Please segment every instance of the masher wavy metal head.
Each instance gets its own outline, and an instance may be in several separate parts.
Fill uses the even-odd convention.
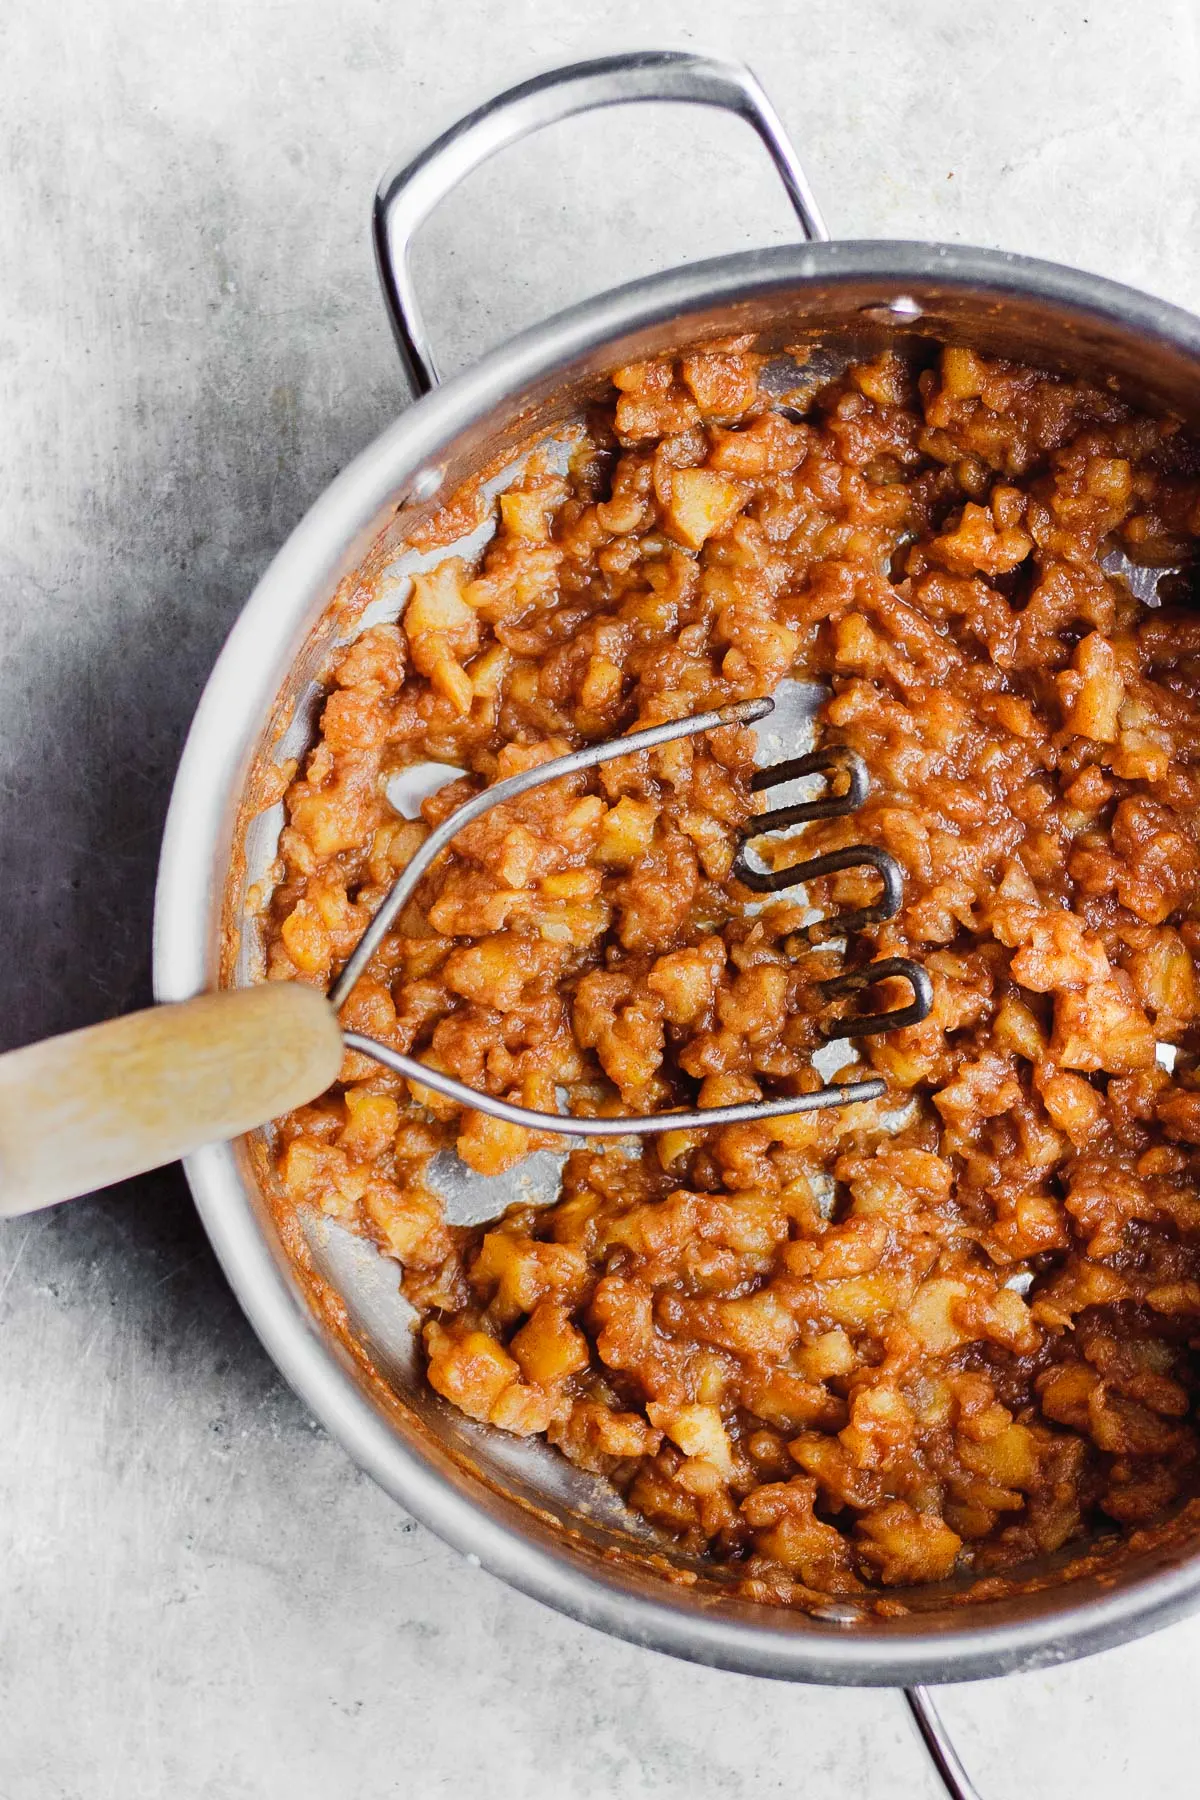
[[[340,1010],[429,868],[465,827],[494,808],[554,781],[694,735],[761,720],[773,710],[774,701],[765,698],[732,703],[715,710],[657,725],[549,760],[489,787],[461,806],[430,834],[390,890],[329,993],[331,1004]],[[857,753],[836,745],[757,771],[750,784],[758,792],[813,773],[848,776],[845,791],[753,816],[743,834],[731,873],[754,892],[777,892],[817,877],[859,866],[872,868],[883,882],[879,901],[803,928],[796,935],[836,937],[894,916],[903,901],[903,872],[889,852],[872,845],[855,845],[772,872],[755,870],[746,859],[746,847],[753,838],[810,820],[851,814],[861,806],[869,789],[869,774]],[[593,1118],[534,1110],[471,1087],[442,1071],[359,1032],[346,1029],[343,1042],[413,1082],[473,1109],[539,1132],[600,1138],[652,1134],[793,1115],[880,1098],[887,1084],[877,1077],[824,1085],[814,1091],[707,1108]],[[932,987],[927,971],[907,958],[890,958],[860,966],[816,985],[828,1000],[858,992],[892,976],[907,980],[914,996],[908,1007],[834,1020],[823,1028],[827,1039],[876,1035],[919,1022],[932,1008]]]

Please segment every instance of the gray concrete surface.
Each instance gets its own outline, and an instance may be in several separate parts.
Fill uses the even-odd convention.
[[[837,233],[983,240],[1099,269],[1194,306],[1200,304],[1198,26],[1191,0],[1045,0],[1038,6],[952,0],[612,0],[599,14],[554,0],[88,0],[0,8],[0,943],[0,1046],[86,1022],[146,999],[152,870],[173,767],[190,712],[222,637],[271,553],[334,471],[406,402],[375,293],[365,222],[380,164],[419,145],[467,105],[540,64],[631,43],[689,42],[743,55],[759,70],[792,130]],[[173,1171],[0,1231],[0,1800],[217,1800],[477,1794],[485,1800],[703,1800],[803,1793],[811,1800],[926,1800],[936,1792],[893,1696],[785,1688],[690,1668],[598,1638],[473,1573],[355,1472],[286,1390],[237,1312]],[[783,235],[788,215],[738,126],[657,113],[566,127],[477,176],[427,230],[419,264],[449,365],[567,298],[666,262]],[[1192,1697],[1200,1627],[1192,1624],[1080,1666],[948,1693],[944,1704],[986,1800],[1100,1799],[1193,1786],[1200,1730]]]

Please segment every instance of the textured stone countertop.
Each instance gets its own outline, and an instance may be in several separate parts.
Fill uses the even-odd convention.
[[[190,714],[223,636],[269,557],[333,474],[407,403],[375,287],[366,224],[378,171],[482,97],[546,63],[657,40],[741,54],[758,70],[794,135],[835,234],[982,241],[1100,270],[1192,306],[1200,305],[1198,14],[1191,1],[835,0],[613,0],[597,13],[545,0],[58,0],[0,15],[0,644],[0,828],[4,1046],[104,1016],[147,998],[152,876],[172,772]],[[596,1636],[472,1571],[357,1472],[285,1387],[243,1320],[202,1236],[180,1175],[172,1172],[0,1229],[0,1800],[228,1800],[478,1796],[485,1800],[931,1799],[937,1792],[894,1694],[789,1687],[693,1668]],[[426,229],[418,262],[431,319],[451,366],[565,301],[666,263],[788,236],[788,213],[751,138],[736,122],[656,110],[564,126],[478,175]],[[1077,1666],[943,1693],[943,1708],[985,1800],[1098,1800],[1195,1786],[1200,1621]]]

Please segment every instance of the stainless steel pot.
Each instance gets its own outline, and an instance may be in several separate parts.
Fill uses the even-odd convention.
[[[235,626],[201,700],[177,777],[162,853],[154,928],[157,996],[168,1001],[256,973],[253,933],[243,932],[231,967],[222,966],[223,946],[244,921],[249,888],[269,867],[281,819],[278,806],[262,812],[262,771],[301,749],[312,726],[317,674],[332,645],[400,604],[406,571],[418,562],[405,539],[464,480],[569,423],[616,365],[733,332],[754,332],[770,353],[801,342],[814,348],[813,368],[900,340],[953,340],[1113,381],[1131,400],[1200,422],[1200,320],[1159,301],[1090,275],[995,251],[905,242],[828,242],[797,160],[765,95],[747,71],[691,55],[627,55],[559,71],[519,87],[465,120],[380,188],[374,217],[382,280],[402,356],[421,398],[332,484],[281,549]],[[201,1150],[185,1166],[204,1224],[245,1312],[287,1379],[360,1466],[440,1536],[516,1587],[585,1622],[641,1644],[731,1670],[814,1681],[897,1685],[988,1676],[1078,1657],[1166,1623],[1194,1606],[1200,1593],[1200,1546],[1140,1552],[1112,1571],[984,1606],[953,1606],[945,1594],[912,1594],[909,1615],[882,1620],[841,1604],[817,1618],[753,1607],[690,1575],[687,1559],[652,1545],[683,1579],[670,1580],[644,1559],[648,1536],[605,1488],[546,1449],[482,1430],[449,1409],[423,1385],[393,1266],[335,1228],[307,1223],[312,1261],[344,1299],[351,1331],[380,1372],[377,1380],[311,1299],[275,1228],[255,1171],[254,1143],[244,1140]],[[607,293],[520,336],[441,388],[406,266],[414,229],[452,184],[495,150],[558,118],[623,101],[669,99],[726,107],[750,122],[772,156],[808,242],[697,263]]]

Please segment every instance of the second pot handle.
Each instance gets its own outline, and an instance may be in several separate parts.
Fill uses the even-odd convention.
[[[622,53],[549,71],[496,96],[457,123],[407,165],[388,173],[381,182],[374,202],[373,233],[381,283],[401,358],[414,391],[420,396],[437,386],[439,376],[409,269],[409,254],[415,232],[442,198],[474,169],[502,149],[549,124],[610,105],[638,101],[678,101],[720,107],[745,119],[755,130],[770,155],[808,241],[829,237],[803,170],[776,111],[755,77],[746,67],[680,51]]]

